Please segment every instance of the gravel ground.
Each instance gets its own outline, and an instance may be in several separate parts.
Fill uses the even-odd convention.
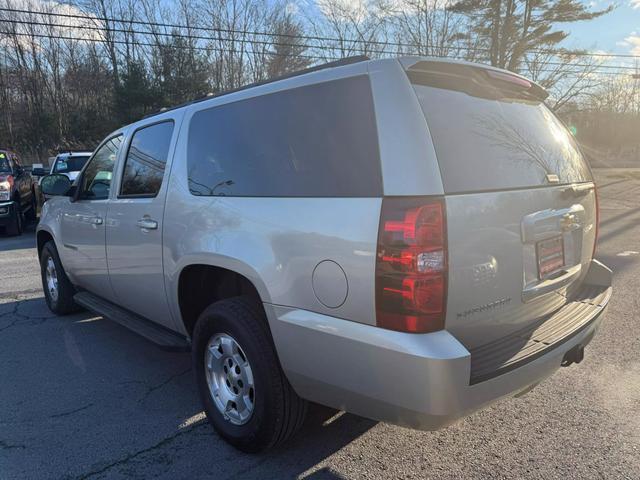
[[[251,456],[238,453],[218,438],[203,419],[187,354],[165,353],[120,326],[85,312],[64,318],[51,315],[42,299],[33,231],[19,238],[0,238],[0,269],[4,280],[0,285],[0,479],[55,478],[164,478],[267,479],[300,478],[319,479],[374,478],[538,478],[543,479],[640,478],[640,329],[638,325],[640,306],[640,171],[634,169],[597,170],[601,208],[601,240],[597,256],[614,270],[615,291],[604,326],[587,349],[584,363],[558,372],[524,397],[506,399],[439,432],[418,432],[314,407],[301,433],[285,447],[266,455]]]

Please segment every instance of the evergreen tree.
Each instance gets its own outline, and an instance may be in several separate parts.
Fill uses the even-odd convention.
[[[191,44],[192,40],[176,34],[166,43],[158,46],[154,53],[154,64],[153,68],[160,92],[163,105],[168,107],[177,105],[204,96],[210,91],[208,66],[206,58]]]
[[[467,16],[470,24],[470,36],[477,37],[480,48],[486,49],[486,57],[492,65],[514,71],[518,70],[526,54],[533,50],[539,49],[560,51],[559,45],[570,33],[558,28],[558,24],[563,24],[594,19],[612,11],[613,5],[603,10],[591,11],[587,5],[578,0],[460,0],[449,9]]]
[[[115,90],[115,103],[116,113],[121,123],[129,123],[138,120],[147,114],[158,108],[158,91],[154,87],[151,81],[146,67],[143,62],[131,61],[125,66],[127,67],[120,77],[118,85]]]
[[[267,77],[272,78],[284,75],[288,73],[308,67],[311,61],[303,55],[307,48],[302,38],[303,30],[302,26],[292,18],[292,14],[286,13],[276,20],[273,30],[276,34],[272,53],[268,55],[267,62]]]

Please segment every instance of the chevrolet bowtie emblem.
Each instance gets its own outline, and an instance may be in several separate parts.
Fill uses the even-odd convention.
[[[572,230],[579,227],[579,223],[575,214],[567,213],[561,217],[560,224],[561,228],[565,231]]]

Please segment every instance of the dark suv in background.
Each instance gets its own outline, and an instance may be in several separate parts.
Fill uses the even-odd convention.
[[[5,233],[12,235],[19,235],[23,232],[24,219],[35,220],[37,212],[37,200],[34,183],[31,175],[22,165],[18,156],[15,152],[0,149],[0,227],[4,227]]]

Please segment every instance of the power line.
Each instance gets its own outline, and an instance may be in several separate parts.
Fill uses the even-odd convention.
[[[174,38],[182,38],[192,40],[219,41],[235,43],[248,43],[252,45],[282,46],[294,48],[304,48],[335,52],[338,48],[323,45],[277,42],[252,39],[213,37],[180,34],[176,33],[156,32],[117,28],[109,28],[108,31],[133,35],[147,35]],[[638,71],[637,67],[621,65],[607,65],[599,64],[595,65],[582,63],[567,63],[550,61],[544,62],[544,66],[566,66],[578,68],[587,68],[591,67],[595,70],[606,69],[613,69],[619,73],[624,70]],[[12,20],[3,20],[4,23],[23,25],[62,28],[68,29],[87,30],[94,32],[106,33],[104,30],[89,26],[83,25],[71,26],[58,23]],[[372,53],[387,55],[397,55],[398,51],[352,48],[347,48],[348,52]],[[325,57],[300,54],[293,54],[303,58],[321,59]],[[431,55],[446,58],[461,58],[453,55]],[[143,46],[164,46],[161,44],[137,44]],[[409,54],[419,53],[413,50],[402,53]],[[124,41],[124,44],[132,44],[132,41]],[[89,40],[89,38],[81,38],[80,40]],[[28,31],[25,36],[32,35]],[[280,54],[284,56],[291,56],[286,54]],[[193,46],[187,48],[197,48]],[[450,49],[455,50],[455,46]]]
[[[638,71],[638,67],[631,66],[625,65],[612,65],[594,64],[596,65],[581,63],[573,63],[551,62],[543,62],[544,66],[550,65],[557,66],[561,66],[565,65],[573,67],[593,67],[597,69],[607,69],[626,70],[630,70],[636,72]]]
[[[223,53],[245,53],[255,55],[275,56],[284,57],[292,57],[290,55],[267,51],[263,52],[259,52],[251,50],[240,50],[228,48],[209,47],[199,46],[172,46],[172,48],[183,49],[192,49],[206,51],[217,51]],[[106,42],[102,39],[73,37],[69,36],[50,35],[31,33],[25,33],[0,31],[0,35],[12,35],[25,37],[42,38],[53,40],[66,40],[82,42],[102,43]],[[108,40],[112,43],[134,46],[141,46],[156,47],[159,45],[152,43],[144,43],[137,41],[113,40]],[[305,58],[313,60],[321,60],[326,61],[328,57],[306,55],[301,54],[294,55],[299,58]]]
[[[254,55],[258,55],[284,57],[290,57],[293,55],[282,54],[275,52],[268,51],[260,52],[250,49],[244,49],[240,50],[231,48],[226,48],[202,46],[179,46],[175,45],[171,48],[191,50],[192,49],[203,51],[213,51],[223,53],[244,53]],[[104,43],[103,39],[66,36],[48,34],[26,33],[0,31],[0,35],[11,35],[34,38],[43,38],[51,40],[65,40],[83,42],[100,43]],[[116,40],[109,40],[115,44],[134,46],[157,47],[159,44],[138,41]],[[311,60],[319,60],[324,61],[337,59],[339,57],[331,56],[319,56],[299,54],[294,55],[299,58],[305,58]],[[583,70],[568,69],[559,73],[576,75],[585,74]],[[626,75],[626,73],[610,71],[596,73],[599,75]],[[538,69],[536,73],[558,73],[557,70],[547,69]]]
[[[219,33],[226,33],[252,35],[260,36],[294,38],[303,38],[308,40],[312,40],[355,43],[365,43],[381,45],[390,45],[403,47],[414,47],[414,45],[398,42],[391,42],[371,40],[353,39],[341,39],[332,37],[312,35],[299,35],[283,33],[264,32],[249,30],[233,29],[229,29],[217,27],[208,27],[188,25],[146,21],[131,19],[126,20],[109,17],[105,17],[38,11],[7,8],[0,7],[0,11],[5,11],[15,13],[21,13],[35,15],[40,15],[96,21],[118,23],[123,24],[151,26],[157,27],[209,31]],[[111,30],[111,27],[104,28]]]
[[[300,38],[311,40],[379,45],[415,48],[415,45],[401,42],[394,42],[358,39],[342,39],[333,37],[312,35],[301,35],[234,29],[229,29],[214,27],[207,27],[136,20],[132,19],[126,20],[109,17],[100,17],[96,16],[49,12],[8,8],[2,7],[0,10],[15,13],[21,13],[33,15],[41,15],[85,20],[118,23],[122,24],[151,26],[167,28],[185,29],[248,35],[266,36],[271,37]],[[544,54],[575,56],[640,59],[640,55],[628,54],[618,54],[602,52],[558,51],[554,50],[534,49],[526,53],[531,54],[537,53]],[[457,46],[450,49],[490,52],[490,48]],[[108,27],[104,28],[108,30],[112,28]]]
[[[174,38],[183,38],[193,40],[218,41],[257,44],[263,45],[315,49],[335,52],[341,48],[325,45],[299,43],[291,43],[241,38],[215,37],[162,32],[144,31],[129,29],[118,28],[98,29],[99,28],[84,25],[72,26],[56,23],[13,20],[1,20],[4,23],[23,25],[38,26],[83,30],[88,30],[98,32],[114,32],[135,35],[143,35],[158,36]],[[354,47],[342,48],[350,52],[394,55],[398,53],[397,51],[368,49]],[[405,53],[415,54],[415,45],[414,51]],[[450,49],[455,51],[455,46]]]

